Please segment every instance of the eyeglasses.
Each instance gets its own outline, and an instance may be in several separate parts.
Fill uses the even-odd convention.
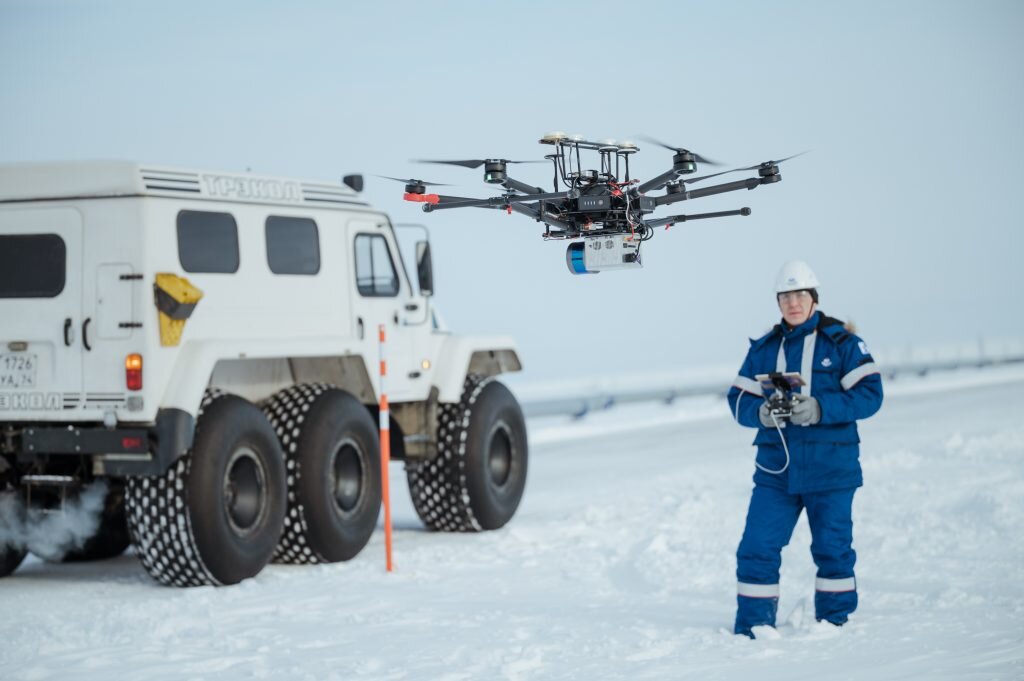
[[[799,302],[806,302],[811,296],[810,292],[806,290],[800,290],[782,293],[777,294],[778,302],[785,303],[792,301]]]

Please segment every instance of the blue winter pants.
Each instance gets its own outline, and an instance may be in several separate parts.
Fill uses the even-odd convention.
[[[752,636],[751,628],[760,625],[775,626],[779,589],[779,575],[782,549],[788,544],[801,511],[806,509],[812,536],[811,553],[817,568],[815,603],[816,618],[841,626],[858,605],[854,569],[856,554],[852,547],[852,503],[855,489],[793,495],[772,487],[757,485],[753,491],[748,511],[744,533],[737,552],[738,603],[735,633]]]

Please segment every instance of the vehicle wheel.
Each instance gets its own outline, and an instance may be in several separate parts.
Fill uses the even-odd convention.
[[[84,543],[82,547],[68,551],[61,559],[65,562],[77,562],[109,559],[121,555],[130,543],[125,510],[125,489],[123,483],[112,481],[104,502],[104,506],[96,533]]]
[[[527,473],[528,451],[525,421],[516,399],[504,385],[490,378],[471,376],[467,378],[462,400],[457,404],[443,404],[439,411],[438,456],[432,460],[409,465],[407,475],[413,504],[422,521],[432,530],[461,531],[478,531],[501,528],[514,515],[524,491]]]
[[[127,489],[128,524],[134,546],[147,572],[162,584],[182,586],[233,584],[259,573],[270,559],[282,531],[286,492],[285,471],[280,445],[270,425],[258,407],[237,396],[209,392],[198,417],[193,447],[162,476],[130,478]]]
[[[4,546],[0,551],[0,577],[4,577],[9,575],[14,572],[24,559],[28,552],[23,548],[19,548],[11,546]]]
[[[18,532],[18,525],[23,522],[24,508],[19,502],[19,493],[15,491],[2,491],[0,495],[0,543],[0,577],[4,577],[14,572],[24,559],[27,554],[27,549],[19,543]],[[6,543],[12,540],[18,540],[11,543]]]
[[[288,500],[283,533],[273,560],[288,563],[326,563],[347,560],[357,555],[369,540],[375,528],[381,503],[381,467],[377,426],[366,407],[347,392],[321,384],[301,384],[278,392],[264,407],[284,449],[288,486]]]

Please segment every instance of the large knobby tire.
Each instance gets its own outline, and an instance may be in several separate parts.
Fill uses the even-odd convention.
[[[162,584],[181,586],[218,585],[233,584],[259,573],[271,558],[282,530],[286,495],[285,468],[279,442],[264,414],[254,405],[237,396],[209,393],[198,416],[193,448],[162,476],[130,478],[127,490],[128,523],[134,546],[147,572]]]
[[[347,560],[357,555],[369,540],[375,528],[381,503],[381,467],[377,426],[366,407],[348,392],[322,384],[299,384],[278,393],[263,407],[284,449],[288,484],[288,497],[284,531],[274,556],[275,561],[287,563],[327,563]]]
[[[125,506],[125,487],[122,482],[112,481],[106,495],[104,506],[96,533],[86,541],[81,548],[75,548],[67,552],[61,560],[65,562],[77,562],[109,559],[121,555],[129,545],[131,540],[127,525]]]
[[[412,501],[419,516],[429,529],[449,531],[478,531],[501,528],[511,519],[519,505],[526,484],[528,453],[525,420],[516,399],[504,385],[490,378],[469,376],[459,404],[442,404],[439,411],[438,456],[428,461],[408,464],[407,475]]]

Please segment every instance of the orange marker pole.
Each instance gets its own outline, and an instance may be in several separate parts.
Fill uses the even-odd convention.
[[[388,572],[393,571],[392,554],[392,531],[389,486],[390,440],[390,417],[388,403],[385,389],[386,367],[386,338],[385,327],[382,323],[379,328],[380,364],[380,392],[379,415],[381,466],[385,532],[386,566]]]

